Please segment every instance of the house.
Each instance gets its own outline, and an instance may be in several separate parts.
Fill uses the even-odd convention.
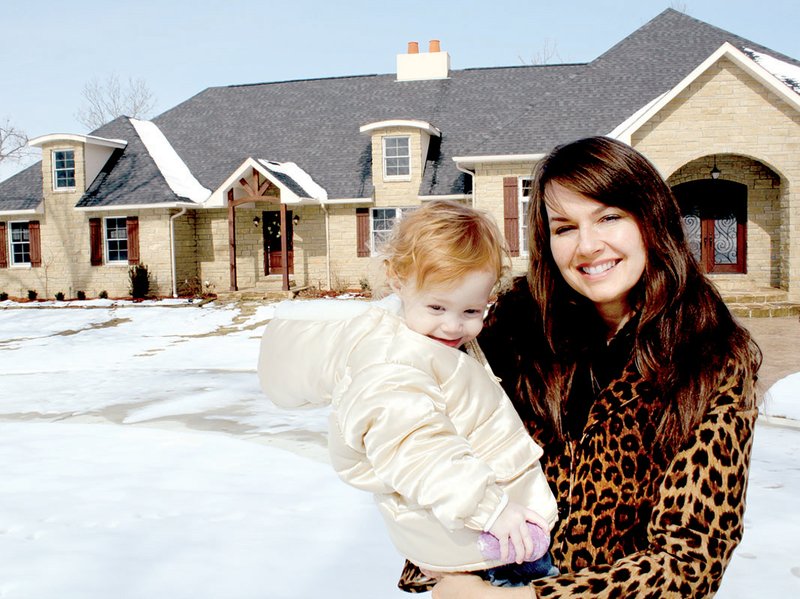
[[[129,293],[128,266],[147,265],[152,290],[160,295],[311,286],[338,289],[379,285],[379,246],[394,222],[420,203],[437,198],[458,199],[489,211],[502,223],[516,272],[525,272],[527,189],[534,164],[555,145],[589,135],[607,135],[628,142],[651,159],[679,197],[693,251],[721,289],[771,289],[787,300],[800,301],[800,62],[669,8],[590,63],[451,70],[449,56],[434,39],[425,53],[413,42],[397,59],[397,73],[209,88],[148,122],[121,117],[86,135],[53,133],[30,141],[42,149],[43,160],[0,184],[0,290],[18,297],[33,289],[42,297]]]

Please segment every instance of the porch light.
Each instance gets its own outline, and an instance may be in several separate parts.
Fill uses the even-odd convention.
[[[721,172],[718,168],[716,164],[716,158],[714,155],[714,164],[710,172],[710,174],[711,178],[715,180],[719,179]]]
[[[260,218],[257,216],[253,218],[253,223],[254,227],[258,227],[260,224]]]
[[[292,219],[293,225],[296,226],[299,224],[300,220],[300,216],[296,214],[295,214]]]

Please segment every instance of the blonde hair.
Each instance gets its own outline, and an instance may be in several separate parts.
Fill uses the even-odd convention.
[[[507,254],[500,231],[492,217],[487,213],[455,202],[439,200],[427,203],[404,216],[397,222],[383,250],[387,278],[406,282],[413,282],[419,290],[430,284],[448,284],[460,279],[472,271],[483,270],[493,273],[499,282],[507,266]]]

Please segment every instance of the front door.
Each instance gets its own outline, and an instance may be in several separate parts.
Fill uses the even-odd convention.
[[[263,231],[264,263],[264,274],[283,274],[283,267],[281,251],[281,240],[280,211],[262,211]],[[286,216],[287,254],[288,274],[293,274],[293,233],[292,212],[288,210]]]
[[[746,273],[746,234],[747,186],[736,182],[710,179],[687,182],[673,188],[681,209],[684,228],[691,251],[702,268],[709,273]]]

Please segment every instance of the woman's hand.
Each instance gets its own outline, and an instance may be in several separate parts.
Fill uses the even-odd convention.
[[[444,574],[432,590],[432,599],[537,599],[532,587],[495,587],[477,576],[468,574]]]

